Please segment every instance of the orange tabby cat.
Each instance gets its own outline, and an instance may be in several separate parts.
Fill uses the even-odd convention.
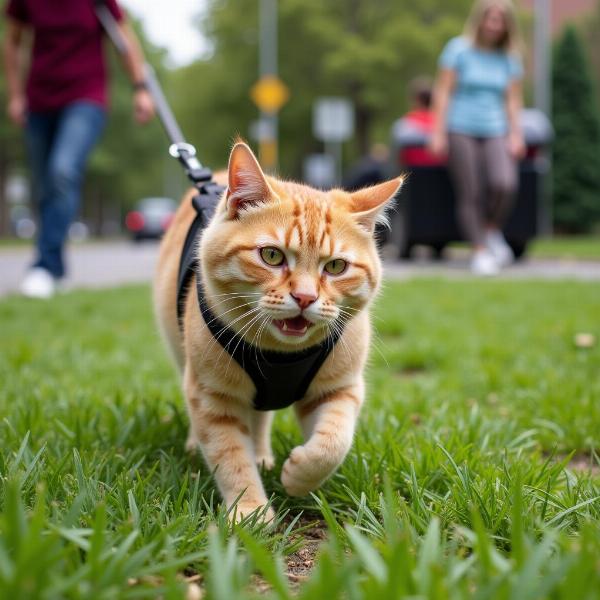
[[[339,337],[305,393],[293,406],[304,434],[304,444],[294,448],[282,467],[281,480],[289,495],[302,496],[319,487],[342,463],[351,445],[356,421],[364,398],[363,371],[369,347],[370,325],[367,307],[379,288],[381,266],[373,237],[374,226],[403,182],[399,178],[351,194],[338,189],[326,192],[264,175],[249,147],[237,142],[231,153],[226,181],[228,186],[208,227],[203,231],[197,250],[205,301],[219,323],[237,333],[258,354],[262,351],[293,353]],[[214,336],[199,308],[197,288],[193,281],[186,296],[180,329],[177,316],[177,284],[179,264],[186,234],[195,215],[190,194],[183,201],[161,245],[155,288],[155,304],[160,327],[183,374],[183,387],[191,423],[188,448],[199,446],[228,507],[239,497],[237,512],[238,518],[264,506],[267,500],[259,474],[259,466],[269,469],[275,465],[270,443],[271,412],[256,411],[252,402],[257,391],[251,378]]]

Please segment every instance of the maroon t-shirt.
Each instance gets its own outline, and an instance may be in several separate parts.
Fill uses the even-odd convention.
[[[26,90],[29,111],[46,111],[61,108],[77,100],[88,100],[106,106],[107,100],[106,66],[103,51],[103,31],[94,11],[94,0],[9,0],[6,10],[7,16],[30,27],[34,35],[31,63]],[[106,0],[107,7],[119,22],[124,18],[116,0]]]

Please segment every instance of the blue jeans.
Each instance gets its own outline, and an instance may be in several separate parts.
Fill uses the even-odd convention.
[[[88,157],[104,128],[106,120],[106,110],[100,106],[88,101],[78,101],[58,110],[46,112],[30,112],[27,118],[26,137],[32,173],[34,195],[39,209],[39,218],[37,244],[37,257],[33,266],[45,268],[57,279],[65,274],[63,251],[69,227],[78,212],[84,171]]]

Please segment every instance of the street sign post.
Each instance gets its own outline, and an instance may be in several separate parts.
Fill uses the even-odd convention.
[[[277,0],[260,0],[259,7],[259,29],[260,33],[259,46],[259,79],[250,91],[250,96],[261,112],[261,132],[267,135],[261,135],[259,142],[259,159],[263,168],[269,172],[276,170],[278,159],[278,112],[287,101],[289,97],[289,90],[277,75],[277,13]]]
[[[349,139],[354,134],[354,110],[352,102],[346,98],[332,97],[324,97],[317,100],[314,105],[313,122],[313,131],[316,138],[324,142],[343,142]]]
[[[316,138],[324,142],[326,153],[332,156],[335,162],[335,174],[336,184],[340,184],[342,176],[342,144],[354,135],[354,108],[352,102],[348,99],[340,97],[322,97],[315,102],[313,110],[313,132]]]
[[[336,167],[334,157],[328,154],[310,154],[304,159],[303,166],[303,180],[310,185],[319,189],[329,189],[335,185]]]

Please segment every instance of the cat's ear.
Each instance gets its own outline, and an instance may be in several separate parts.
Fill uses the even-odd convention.
[[[376,223],[382,223],[387,225],[386,209],[390,208],[393,201],[404,183],[405,178],[403,176],[369,187],[359,190],[351,194],[351,209],[358,223],[370,232],[374,231]]]
[[[232,150],[229,158],[228,173],[227,211],[230,218],[236,218],[244,209],[264,202],[271,198],[273,193],[258,162],[251,149],[244,142],[237,142]]]

